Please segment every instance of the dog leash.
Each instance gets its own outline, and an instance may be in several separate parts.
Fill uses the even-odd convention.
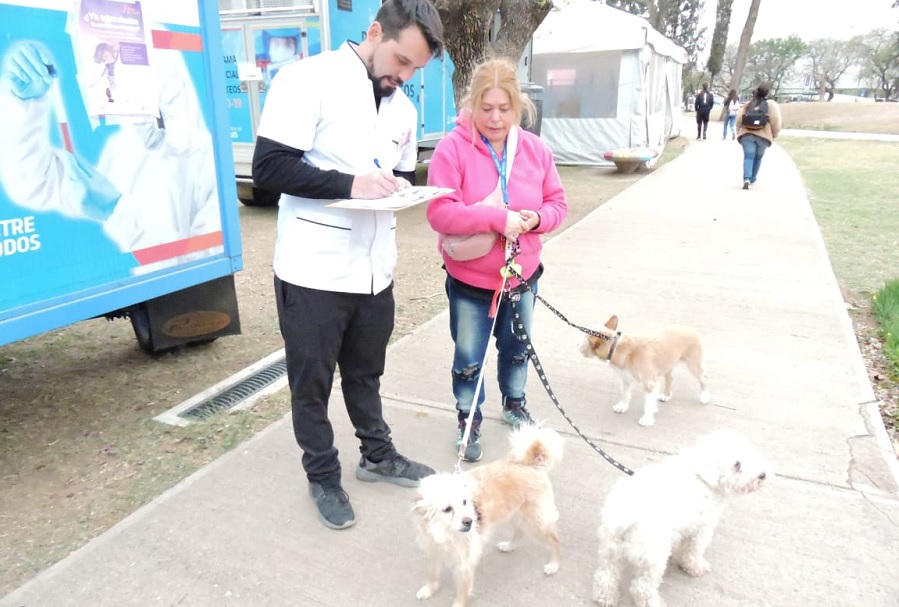
[[[617,460],[596,444],[580,430],[564,409],[551,387],[531,341],[523,324],[518,307],[520,295],[516,294],[509,294],[510,301],[513,312],[513,329],[518,337],[525,345],[530,359],[545,390],[556,407],[563,417],[581,438],[589,445],[606,461],[622,472],[631,476],[635,472]],[[608,336],[599,333],[572,323],[534,291],[532,287],[511,267],[511,263],[507,259],[507,269],[514,276],[538,299],[558,316],[568,324],[586,333],[609,340]]]
[[[537,293],[533,289],[525,280],[517,270],[507,262],[507,271],[520,282],[523,286],[560,319],[571,327],[575,328],[584,333],[601,339],[604,341],[614,340],[612,351],[617,344],[617,340],[621,336],[621,332],[617,331],[614,338],[594,330],[576,324],[568,320],[564,315]]]
[[[483,383],[484,371],[487,361],[487,353],[489,349],[489,338],[488,346],[485,350],[480,369],[468,415],[465,421],[465,426],[457,455],[457,461],[454,467],[454,473],[462,473],[461,463],[464,459],[464,455],[471,433],[473,420],[477,407],[477,403]],[[513,262],[518,250],[516,245],[507,241],[505,245],[505,254],[506,258],[504,269],[509,268],[515,273]],[[491,307],[498,306],[508,285],[508,280],[511,275],[508,271],[501,272],[503,279],[495,297],[495,302]],[[494,335],[498,315],[492,309],[493,315],[493,322],[489,335]]]

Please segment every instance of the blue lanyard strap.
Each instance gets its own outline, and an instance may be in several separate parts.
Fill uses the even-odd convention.
[[[497,155],[493,147],[488,140],[483,134],[479,134],[482,140],[490,152],[499,176],[503,200],[506,206],[508,206],[509,202],[507,186],[507,151],[508,145],[506,144],[503,149],[502,158],[500,159]]]

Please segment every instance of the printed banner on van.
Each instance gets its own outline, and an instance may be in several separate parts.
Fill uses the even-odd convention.
[[[108,0],[40,0],[0,1],[0,285],[0,320],[13,309],[121,286],[136,276],[175,268],[223,252],[222,226],[201,33],[196,2],[119,2]],[[164,20],[155,10],[165,10]]]

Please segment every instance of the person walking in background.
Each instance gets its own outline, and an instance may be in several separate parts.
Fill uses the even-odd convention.
[[[730,89],[727,97],[724,102],[722,111],[724,123],[723,132],[723,139],[726,139],[729,129],[731,133],[731,140],[735,139],[736,128],[735,127],[737,115],[741,106],[737,93],[735,89]]]
[[[701,91],[696,95],[695,106],[697,129],[697,140],[702,139],[706,139],[707,129],[711,111],[714,105],[714,98],[712,94],[708,89],[708,83],[703,83]]]
[[[284,340],[294,435],[303,453],[302,461],[321,523],[339,530],[354,525],[355,515],[341,481],[341,467],[327,410],[336,367],[340,370],[342,393],[362,454],[354,475],[361,481],[385,481],[410,488],[435,471],[398,454],[383,414],[379,389],[395,315],[393,275],[397,254],[395,238],[396,218],[392,212],[336,209],[325,206],[333,200],[347,198],[374,199],[388,196],[411,184],[417,160],[417,112],[401,87],[434,56],[443,53],[443,27],[436,9],[428,0],[388,0],[380,8],[362,43],[345,42],[340,48],[283,66],[271,84],[259,125],[252,174],[257,186],[281,193],[274,261],[274,282],[280,329]]]
[[[481,459],[480,430],[485,392],[482,381],[476,393],[493,327],[497,351],[497,377],[502,400],[502,420],[514,426],[533,422],[526,406],[525,388],[529,356],[524,343],[514,334],[512,301],[516,303],[525,331],[530,335],[535,301],[538,279],[544,270],[539,258],[542,248],[541,236],[558,228],[567,215],[566,195],[550,149],[539,137],[518,127],[523,115],[532,122],[535,112],[534,104],[521,91],[516,66],[508,60],[496,59],[484,62],[474,70],[454,129],[437,145],[429,167],[428,185],[452,188],[455,192],[429,202],[427,217],[432,228],[443,236],[438,239],[447,275],[445,286],[450,310],[450,332],[455,345],[451,374],[457,417],[456,449],[461,449],[466,423],[472,406],[476,407],[463,457],[467,462]],[[495,294],[502,285],[507,241],[517,253],[515,260],[526,285],[511,277],[495,311],[495,326],[491,311]]]
[[[770,85],[766,82],[761,82],[754,91],[751,100],[741,108],[737,117],[738,130],[737,138],[743,148],[744,155],[743,166],[743,189],[748,190],[751,184],[755,184],[763,156],[778,135],[782,126],[781,116],[778,104],[773,100],[767,98],[770,91]]]

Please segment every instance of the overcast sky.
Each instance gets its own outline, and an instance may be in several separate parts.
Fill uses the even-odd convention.
[[[761,0],[759,14],[754,30],[753,41],[769,38],[785,38],[794,33],[807,42],[817,38],[838,38],[847,39],[858,34],[864,34],[876,28],[899,29],[899,9],[891,9],[894,0]],[[729,35],[729,43],[738,44],[751,0],[734,0]],[[706,10],[706,24],[710,40],[714,28],[716,0],[705,0]]]

